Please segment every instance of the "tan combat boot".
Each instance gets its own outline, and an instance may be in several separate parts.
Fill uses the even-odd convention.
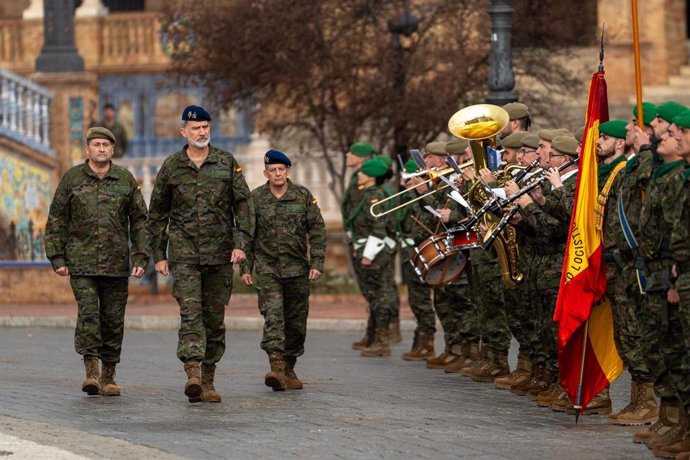
[[[633,437],[633,442],[646,444],[652,439],[663,436],[670,431],[673,427],[677,425],[679,421],[680,407],[679,401],[675,398],[661,398],[661,402],[659,410],[659,419],[647,429],[635,433]]]
[[[662,444],[660,443],[655,443],[653,450],[653,454],[658,457],[667,458],[675,458],[678,454],[690,451],[690,414],[681,408],[679,422],[676,430],[672,430],[671,432],[675,431],[675,436],[669,436],[668,441]],[[653,440],[646,445],[649,447]]]
[[[490,353],[490,359],[487,366],[483,366],[477,371],[473,372],[470,376],[471,379],[476,382],[493,382],[495,378],[507,376],[510,372],[508,361],[508,352],[491,350]]]
[[[466,342],[461,345],[461,350],[460,357],[455,361],[445,367],[444,370],[447,373],[461,373],[463,370],[471,368],[474,363],[480,358],[479,343],[475,342]]]
[[[631,400],[631,404],[617,414],[613,414],[609,415],[609,423],[625,426],[636,426],[654,423],[658,420],[659,414],[659,408],[655,395],[653,383],[639,383],[633,382],[634,392],[634,396]],[[615,417],[611,416],[618,415]]]
[[[355,350],[361,350],[364,348],[366,348],[368,340],[368,336],[365,334],[363,338],[358,341],[352,343],[352,348]]]
[[[551,384],[548,390],[539,394],[536,400],[538,406],[543,407],[550,407],[559,400],[565,392],[559,380],[557,379],[551,382]]]
[[[285,362],[283,358],[283,354],[280,352],[273,352],[269,354],[270,371],[265,376],[265,385],[272,388],[275,391],[284,391],[287,387],[287,383],[285,373]]]
[[[525,355],[519,353],[518,360],[516,369],[506,376],[494,379],[494,385],[500,389],[506,389],[508,390],[515,386],[522,384],[528,379],[531,373],[532,363],[530,359]]]
[[[426,360],[426,367],[432,369],[443,369],[450,364],[456,361],[460,357],[451,351],[451,346],[447,345],[446,346],[443,353],[436,357],[430,358]]]
[[[402,354],[402,360],[413,361],[422,361],[434,357],[434,332],[425,332],[419,334],[416,344],[411,351]]]
[[[605,387],[605,389],[593,397],[593,398],[584,408],[580,410],[580,415],[606,415],[612,413],[612,405],[609,396],[609,389]],[[575,414],[574,406],[572,409],[568,409],[566,413]]]
[[[201,372],[200,363],[195,361],[189,361],[184,364],[184,369],[187,376],[187,379],[184,390],[185,394],[188,398],[189,402],[202,402]]]
[[[488,346],[484,345],[479,348],[478,358],[472,362],[470,366],[465,367],[459,371],[460,374],[466,376],[471,377],[474,372],[479,372],[482,367],[489,365],[490,361],[490,351]]]
[[[398,343],[402,342],[402,338],[400,326],[400,320],[399,316],[397,317],[392,317],[389,326],[389,341],[392,343]]]
[[[547,374],[544,364],[539,364],[533,366],[531,376],[523,384],[511,387],[510,391],[515,394],[526,396],[531,392],[537,391],[538,392],[548,389]]]
[[[389,327],[385,326],[376,328],[374,342],[368,347],[361,350],[361,357],[381,357],[390,356],[391,354],[389,339]]]
[[[94,356],[85,356],[83,359],[85,368],[86,378],[82,384],[82,391],[90,395],[100,395],[101,391],[101,387],[99,382],[100,378],[99,363],[99,358]]]
[[[297,358],[295,357],[285,357],[285,370],[287,389],[303,389],[303,384],[301,380],[297,376],[294,370]]]
[[[100,384],[103,396],[121,396],[121,389],[114,380],[116,363],[102,363],[102,370],[100,378]]]
[[[202,390],[201,397],[204,402],[217,403],[221,403],[221,395],[215,390],[214,381],[216,366],[215,364],[211,365],[202,363],[201,368],[201,388]]]

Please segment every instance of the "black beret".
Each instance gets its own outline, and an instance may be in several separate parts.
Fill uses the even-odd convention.
[[[277,150],[271,150],[267,151],[264,157],[264,161],[266,165],[273,164],[283,164],[291,168],[291,160],[283,153]]]
[[[181,119],[184,121],[211,121],[211,116],[206,110],[199,106],[194,105],[190,105],[183,110]]]

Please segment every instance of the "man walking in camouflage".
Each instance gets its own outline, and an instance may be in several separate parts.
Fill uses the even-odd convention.
[[[45,234],[46,255],[59,276],[70,276],[70,283],[79,308],[75,336],[75,349],[83,358],[87,376],[81,389],[89,395],[118,396],[122,389],[114,382],[115,368],[120,359],[124,327],[124,317],[128,294],[128,275],[139,278],[143,275],[148,259],[147,214],[145,202],[135,178],[125,169],[110,162],[114,151],[115,137],[107,128],[96,127],[87,132],[85,148],[87,158],[84,163],[73,167],[65,173],[57,188],[49,213]],[[102,363],[102,371],[99,371],[99,357]],[[131,238],[131,250],[128,242]],[[130,253],[132,266],[130,271]]]
[[[157,176],[150,204],[150,230],[156,271],[166,276],[171,272],[173,279],[172,292],[180,306],[181,323],[178,336],[177,356],[183,363],[188,378],[184,388],[190,402],[220,402],[221,398],[214,386],[215,369],[225,350],[225,336],[224,313],[232,291],[233,264],[245,261],[245,249],[253,233],[253,208],[248,187],[240,167],[232,154],[210,145],[211,117],[202,107],[191,105],[183,110],[181,134],[188,142],[182,149],[165,160]]]
[[[259,300],[259,309],[264,318],[264,327],[261,347],[269,356],[270,370],[265,377],[265,384],[275,391],[304,388],[294,371],[297,358],[303,355],[309,306],[310,282],[318,280],[322,273],[326,250],[325,225],[317,202],[308,189],[289,180],[292,162],[284,153],[270,149],[264,156],[266,183],[253,190],[251,196],[255,207],[256,219],[254,239],[248,247],[247,260],[241,265],[243,282],[247,285],[256,284]]]

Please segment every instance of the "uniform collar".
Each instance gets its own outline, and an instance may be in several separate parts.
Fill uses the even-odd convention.
[[[87,158],[82,165],[81,169],[84,174],[98,179],[101,179],[89,165]],[[110,168],[102,179],[109,178],[117,178],[113,172],[114,164],[110,160]]]

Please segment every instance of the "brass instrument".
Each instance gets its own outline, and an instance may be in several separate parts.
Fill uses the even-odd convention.
[[[449,131],[457,137],[469,140],[472,151],[476,171],[488,166],[486,149],[490,147],[495,149],[497,136],[509,122],[509,116],[506,110],[499,106],[488,104],[479,104],[464,108],[454,114],[448,122]],[[506,223],[490,243],[496,252],[499,262],[503,279],[506,285],[515,288],[522,283],[524,276],[517,268],[518,249],[516,239],[516,232],[514,228]],[[476,179],[470,189],[468,198],[471,206],[476,210],[481,209],[490,198],[480,180]],[[501,219],[492,213],[487,212],[482,217],[483,222],[488,228],[487,235],[493,235],[495,230],[501,223]]]
[[[375,209],[402,195],[416,188],[429,183],[440,184],[441,177],[453,174],[456,171],[451,167],[439,169],[434,168],[418,171],[414,173],[404,173],[400,176],[405,180],[426,175],[430,178],[426,181],[413,187],[411,187],[403,190],[373,204],[370,208],[370,213],[377,218],[393,212],[415,202],[420,200],[437,192],[445,189],[450,186],[448,184],[438,185],[438,187],[424,194],[418,196],[413,199],[381,212],[376,212]],[[474,165],[474,161],[468,161],[457,166],[461,169]]]

